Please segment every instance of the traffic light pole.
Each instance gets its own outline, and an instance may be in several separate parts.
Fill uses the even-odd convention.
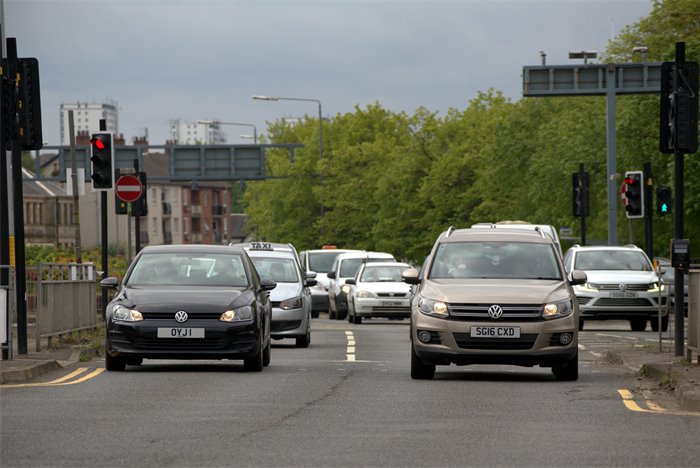
[[[646,253],[650,259],[656,258],[653,251],[653,216],[654,210],[652,210],[653,186],[653,176],[650,162],[644,162],[643,169],[644,191],[643,191],[645,211],[645,239]]]
[[[580,190],[579,195],[581,198],[581,202],[580,204],[582,211],[580,219],[581,245],[586,246],[586,223],[585,219],[587,214],[583,208],[584,204],[584,200],[587,200],[588,194],[586,193],[587,189],[585,182],[585,171],[584,164],[580,162],[579,171],[579,182]]]
[[[108,206],[107,191],[101,191],[100,195],[101,199],[101,242],[102,246],[101,251],[102,280],[108,277],[108,231],[107,212]],[[101,291],[102,309],[103,317],[106,317],[106,308],[108,301],[108,289],[103,286]],[[106,131],[106,119],[100,119],[100,131]]]
[[[674,189],[675,193],[674,208],[674,240],[684,239],[684,217],[683,213],[684,199],[684,155],[683,150],[676,148],[674,152],[675,161],[674,166],[675,173],[674,178]],[[674,273],[674,295],[675,299],[674,310],[674,319],[675,331],[674,338],[675,342],[674,351],[676,356],[682,356],[684,349],[684,271],[680,268],[675,268]],[[677,90],[679,86],[679,69],[685,62],[685,42],[676,42],[675,60],[676,65],[673,77],[673,89]]]

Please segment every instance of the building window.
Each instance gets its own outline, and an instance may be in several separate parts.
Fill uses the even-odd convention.
[[[179,233],[179,217],[178,219],[177,217],[173,219],[173,224],[172,231],[173,229],[173,234],[176,235]]]
[[[156,217],[153,217],[152,220],[152,231],[154,234],[157,233],[157,221],[158,221]]]
[[[157,192],[156,188],[152,188],[151,202],[153,206],[154,205],[157,203]]]

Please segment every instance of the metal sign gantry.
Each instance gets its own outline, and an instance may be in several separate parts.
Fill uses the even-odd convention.
[[[659,93],[661,88],[661,63],[653,62],[644,62],[640,63],[565,65],[555,65],[527,66],[523,67],[523,97],[606,96],[607,167],[608,231],[608,245],[617,245],[617,190],[615,177],[617,173],[616,162],[616,95],[649,94]]]

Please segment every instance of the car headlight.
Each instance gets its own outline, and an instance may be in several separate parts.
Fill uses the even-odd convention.
[[[113,314],[113,320],[136,322],[134,321],[143,321],[143,315],[139,311],[132,309],[126,307],[121,305],[117,305],[114,309]]]
[[[659,282],[655,282],[647,285],[647,292],[655,292],[664,291],[665,289],[665,285],[659,283]]]
[[[577,286],[583,290],[592,291],[598,291],[600,288],[600,284],[588,282],[584,284],[579,286]]]
[[[557,318],[567,316],[573,313],[573,302],[570,300],[566,300],[564,301],[549,303],[545,304],[543,310],[542,318],[548,319]]]
[[[299,296],[281,301],[280,306],[281,309],[286,310],[294,309],[298,309],[302,307],[302,297]]]
[[[341,291],[345,294],[348,295],[350,291],[350,286],[348,285],[344,285],[341,287]]]
[[[358,290],[356,294],[358,298],[371,298],[375,296],[369,291],[363,290]]]
[[[420,297],[418,301],[418,309],[424,314],[440,318],[445,318],[449,317],[449,314],[447,304],[441,301],[437,301],[424,297]]]
[[[219,321],[230,322],[251,320],[253,317],[253,310],[251,306],[244,306],[242,307],[225,311],[220,317]]]

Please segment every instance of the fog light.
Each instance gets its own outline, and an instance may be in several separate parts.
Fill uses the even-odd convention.
[[[417,335],[419,340],[423,343],[428,343],[430,342],[432,338],[432,334],[428,331],[422,330],[424,331],[419,331]]]
[[[570,333],[562,333],[559,338],[560,343],[563,345],[567,345],[571,343],[573,339],[573,335]]]

